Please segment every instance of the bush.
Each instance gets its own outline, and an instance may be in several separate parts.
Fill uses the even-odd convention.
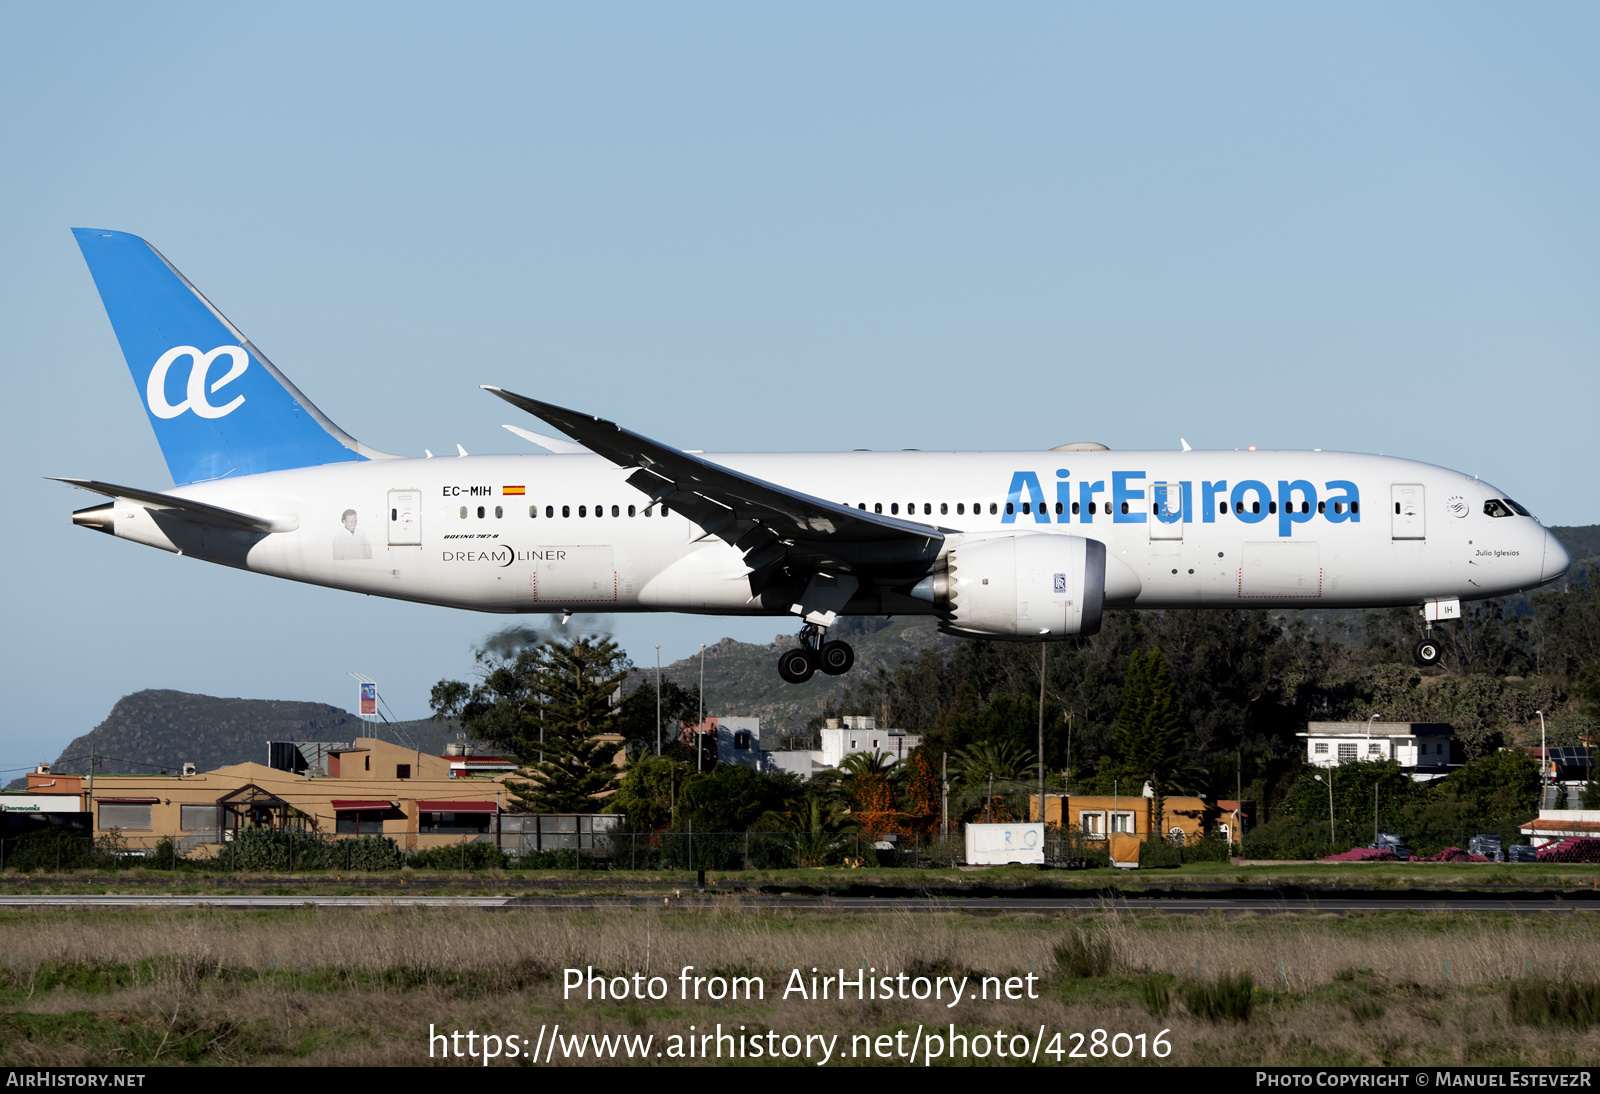
[[[1252,974],[1248,970],[1235,974],[1224,974],[1212,983],[1197,981],[1184,985],[1183,1002],[1192,1015],[1214,1022],[1231,1021],[1248,1022],[1253,1011],[1254,987]]]
[[[342,869],[363,870],[399,869],[405,863],[404,856],[392,837],[368,836],[331,840],[314,834],[298,831],[276,831],[263,827],[248,827],[240,830],[230,842],[219,848],[212,864],[217,868],[244,871],[306,870],[313,871]]]
[[[1146,840],[1140,844],[1138,864],[1141,869],[1162,868],[1174,868],[1182,865],[1184,858],[1184,849],[1160,837]]]
[[[1233,851],[1229,840],[1219,833],[1213,833],[1187,843],[1182,847],[1182,859],[1183,863],[1216,862],[1229,862]]]
[[[411,853],[405,864],[417,869],[426,869],[450,871],[497,869],[507,869],[511,860],[501,849],[488,842],[465,842],[452,846],[435,847]]]
[[[1512,1020],[1522,1024],[1542,1027],[1563,1026],[1586,1029],[1600,1019],[1600,983],[1574,983],[1562,984],[1541,980],[1512,982],[1508,987],[1508,1011]]]
[[[1114,968],[1115,960],[1112,944],[1104,934],[1071,928],[1062,940],[1055,944],[1052,951],[1058,971],[1064,976],[1071,979],[1091,979],[1106,975]]]

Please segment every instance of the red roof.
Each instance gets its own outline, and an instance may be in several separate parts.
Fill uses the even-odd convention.
[[[394,802],[387,800],[347,800],[335,799],[330,802],[335,812],[344,811],[371,811],[390,810],[395,808]]]
[[[482,813],[493,814],[499,812],[498,802],[492,801],[465,801],[419,800],[417,805],[420,812],[437,813]]]

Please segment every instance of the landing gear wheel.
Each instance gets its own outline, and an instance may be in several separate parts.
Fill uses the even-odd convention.
[[[807,682],[817,669],[816,655],[813,651],[803,648],[796,648],[785,652],[779,657],[778,668],[780,677],[786,682],[795,684]]]
[[[852,646],[842,640],[833,640],[822,644],[819,653],[819,667],[824,673],[835,676],[847,673],[853,665],[855,657]]]
[[[1422,667],[1431,667],[1439,663],[1442,656],[1442,649],[1439,643],[1431,638],[1425,638],[1415,646],[1413,653],[1414,658],[1417,664]]]

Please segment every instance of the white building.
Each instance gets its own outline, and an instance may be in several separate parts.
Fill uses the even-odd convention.
[[[1306,739],[1306,762],[1315,766],[1332,767],[1345,763],[1393,760],[1416,781],[1427,781],[1442,777],[1460,765],[1452,759],[1453,731],[1447,723],[1386,722],[1373,720],[1368,722],[1310,722],[1306,731],[1297,735]]]
[[[1530,838],[1530,843],[1535,847],[1573,837],[1600,838],[1600,810],[1564,809],[1541,809],[1538,817],[1521,825],[1519,830]]]
[[[825,769],[838,767],[850,755],[860,753],[883,753],[896,762],[903,760],[923,741],[921,735],[890,727],[879,727],[875,718],[864,716],[847,716],[842,719],[828,719],[820,734],[821,749],[771,752],[765,754],[765,759],[776,769],[790,772],[806,779]]]

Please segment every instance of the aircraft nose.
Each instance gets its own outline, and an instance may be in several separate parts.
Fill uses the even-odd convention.
[[[1569,568],[1572,560],[1568,551],[1552,532],[1547,529],[1545,531],[1541,584],[1547,584],[1563,576]]]

